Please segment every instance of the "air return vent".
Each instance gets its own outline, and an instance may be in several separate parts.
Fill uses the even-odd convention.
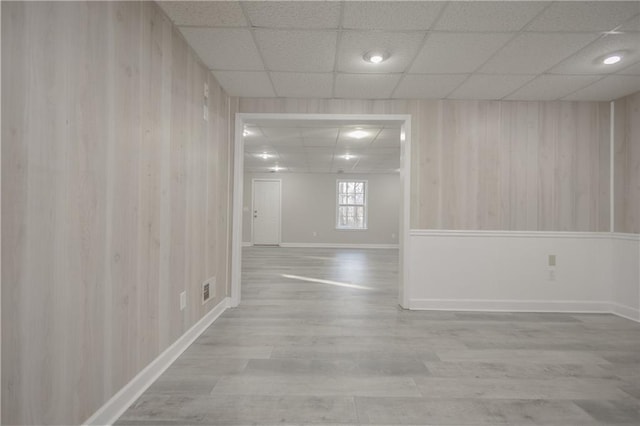
[[[216,277],[213,277],[202,283],[202,303],[205,304],[211,299],[215,297]]]

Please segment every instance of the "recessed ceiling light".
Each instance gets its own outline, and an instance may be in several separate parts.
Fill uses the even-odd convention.
[[[602,62],[606,65],[612,65],[617,63],[621,61],[622,57],[618,54],[614,54],[604,58]]]
[[[348,134],[349,136],[357,139],[361,139],[367,136],[368,134],[367,132],[360,129],[358,129]]]
[[[283,170],[283,168],[278,166],[278,165],[275,166],[270,169],[275,172],[277,172]]]
[[[248,129],[244,129],[243,133],[243,137],[244,135],[245,137],[251,134],[251,133]]]
[[[266,160],[272,157],[273,156],[269,154],[265,152],[265,153],[260,154],[257,156],[263,159]]]
[[[355,156],[348,154],[346,154],[342,156],[343,159],[348,160],[355,158]]]
[[[377,64],[384,62],[389,56],[389,54],[383,51],[371,51],[366,53],[363,57],[364,60],[370,63]]]

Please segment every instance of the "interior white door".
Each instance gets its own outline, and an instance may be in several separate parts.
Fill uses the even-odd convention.
[[[253,180],[253,209],[252,213],[253,221],[253,245],[278,245],[280,242],[280,236],[281,180],[256,180]]]

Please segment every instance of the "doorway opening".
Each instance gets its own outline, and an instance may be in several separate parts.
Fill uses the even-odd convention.
[[[261,209],[255,209],[255,182],[273,182],[278,180],[259,175],[257,179],[245,177],[245,160],[248,168],[256,158],[266,159],[273,154],[269,152],[257,152],[245,153],[245,138],[248,148],[251,144],[251,128],[257,126],[263,129],[292,128],[307,128],[312,129],[353,126],[353,137],[357,137],[359,132],[366,134],[368,128],[395,129],[399,137],[399,168],[394,170],[399,177],[400,189],[397,202],[399,209],[397,235],[392,235],[397,239],[399,251],[398,284],[398,302],[403,308],[408,306],[405,278],[408,274],[407,267],[407,248],[409,231],[410,189],[410,171],[411,121],[409,115],[303,114],[287,114],[237,113],[236,117],[235,130],[232,256],[231,287],[231,306],[239,306],[241,299],[242,267],[242,245],[267,244],[276,240],[281,243],[281,226],[276,226],[272,219],[267,238],[259,233],[257,241],[254,220],[261,220]],[[366,226],[365,208],[363,186],[367,187],[366,182],[354,180],[353,188],[347,184],[343,185],[347,195],[343,195],[346,207],[336,209],[335,217],[337,230],[346,223],[361,226]],[[338,164],[334,164],[331,169],[333,173],[339,173],[342,181],[349,180],[350,174],[341,169]],[[281,171],[282,167],[277,164],[262,172],[270,173]],[[275,183],[267,190],[269,194],[276,194]],[[251,212],[247,204],[247,196],[251,197]],[[246,234],[251,235],[251,242],[246,242]],[[273,218],[282,213],[270,212]],[[343,158],[349,160],[352,155],[348,153]],[[351,205],[353,199],[356,204],[362,201],[362,205]],[[335,191],[340,194],[339,183]],[[281,210],[279,197],[277,210]],[[251,179],[251,187],[245,180]],[[251,227],[251,233],[247,232],[247,227]],[[250,223],[245,217],[251,217]],[[258,197],[265,199],[264,194]],[[243,244],[243,230],[245,235]],[[281,198],[281,189],[278,194]],[[350,194],[352,188],[355,192]]]

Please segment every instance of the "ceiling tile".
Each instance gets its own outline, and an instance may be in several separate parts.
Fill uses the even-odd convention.
[[[239,27],[248,25],[241,8],[240,3],[236,2],[178,1],[158,1],[159,5],[176,25],[203,26]]]
[[[285,71],[298,72],[302,71],[317,72],[328,72],[333,71],[334,66],[337,32],[323,31],[279,30],[256,30],[255,34],[258,45],[261,50],[267,66],[270,71]]]
[[[290,148],[294,148],[296,150],[300,150],[304,148],[302,139],[298,138],[290,138],[286,139],[278,139],[270,140],[270,142],[274,147],[280,151],[288,150],[286,149]]]
[[[300,129],[296,128],[282,127],[262,127],[262,131],[272,144],[273,142],[285,139],[301,139]]]
[[[307,158],[304,153],[291,153],[286,151],[280,153],[279,158],[281,162],[288,164],[295,165],[299,165],[306,164]]]
[[[515,31],[519,30],[538,14],[547,4],[546,2],[538,2],[516,1],[512,2],[500,1],[451,1],[447,6],[439,19],[434,26],[434,30],[455,31]]]
[[[325,153],[321,154],[313,153],[306,153],[306,160],[309,165],[330,165],[334,157],[334,153]]]
[[[618,74],[623,75],[640,75],[640,62],[639,62],[620,71]]]
[[[332,147],[336,145],[336,138],[319,138],[315,137],[317,138],[303,138],[303,142],[304,146],[309,147]]]
[[[640,12],[640,3],[628,1],[560,1],[552,4],[546,9],[527,27],[527,31],[608,31],[614,29],[630,17]]]
[[[607,35],[596,41],[551,69],[551,73],[568,74],[604,74],[617,72],[631,64],[640,60],[640,33],[629,33],[625,34],[613,34]],[[601,60],[607,54],[624,51],[623,60],[617,64],[611,65],[604,65]]]
[[[396,89],[393,94],[393,98],[404,99],[414,99],[418,98],[435,99],[439,99],[444,98],[467,78],[469,74],[457,74],[445,75],[441,74],[425,75],[420,75],[410,74],[405,76]]]
[[[271,154],[273,156],[267,159],[262,159],[264,158],[259,157],[259,153],[245,153],[245,158],[244,162],[245,166],[260,167],[264,167],[275,162],[281,161],[279,156]]]
[[[266,137],[262,136],[255,136],[257,137],[250,136],[246,136],[245,135],[244,140],[246,146],[258,146],[268,144],[268,140]]]
[[[344,3],[344,8],[342,24],[343,28],[350,29],[402,30],[426,30],[430,28],[442,9],[444,2],[427,1],[429,2],[409,1],[379,2],[373,1],[369,2],[361,1],[348,1]]]
[[[301,136],[306,139],[309,138],[320,138],[331,139],[336,140],[338,135],[338,128],[332,127],[325,128],[300,128]]]
[[[481,72],[486,73],[519,74],[537,74],[545,71],[597,38],[599,34],[575,33],[524,33],[518,36],[503,48],[482,67]]]
[[[372,142],[376,137],[383,129],[379,126],[345,126],[340,128],[338,136],[338,141],[358,141],[368,145],[368,144]],[[354,137],[354,132],[364,132],[364,135],[358,135],[358,137]]]
[[[244,136],[245,140],[250,140],[264,138],[264,135],[260,127],[246,125],[245,128]]]
[[[247,97],[276,97],[266,72],[240,71],[213,71],[214,76],[223,88],[230,96]]]
[[[487,61],[487,59],[506,43],[514,35],[507,33],[433,33],[428,36],[425,44],[417,56],[410,70],[411,73],[439,74],[452,73],[469,73],[474,71]]]
[[[286,28],[289,29],[295,28],[304,29],[332,28],[337,29],[339,25],[340,15],[340,2],[312,1],[271,1],[267,2],[256,1],[254,2],[244,2],[243,4],[249,19],[254,27]]]
[[[640,10],[637,16],[631,18],[618,28],[619,31],[634,32],[640,32]]]
[[[343,139],[339,139],[335,147],[336,153],[340,154],[344,154],[348,151],[352,153],[364,150],[371,144],[371,140],[359,140]]]
[[[586,86],[602,77],[599,76],[551,75],[550,75],[541,75],[536,78],[504,99],[511,100],[555,100],[560,99],[581,88]]]
[[[377,136],[373,142],[372,147],[388,147],[395,146],[400,147],[400,129],[383,129]]]
[[[304,98],[331,98],[333,85],[333,73],[296,73],[272,72],[271,77],[274,84],[277,95],[281,97]]]
[[[366,73],[404,72],[414,58],[424,38],[424,34],[419,32],[407,33],[371,31],[347,31],[342,34],[338,48],[337,68],[339,72]],[[369,51],[384,51],[390,54],[387,60],[379,64],[373,64],[365,61],[362,56]]]
[[[265,152],[270,153],[277,152],[275,148],[267,143],[259,144],[249,144],[248,141],[245,141],[245,149],[247,152],[254,153],[260,153]]]
[[[534,77],[533,75],[473,75],[453,92],[449,97],[451,99],[482,99],[493,100],[500,99],[504,97],[521,86]]]
[[[566,100],[589,101],[610,101],[637,92],[640,87],[640,76],[610,75],[564,98]]]
[[[338,74],[336,77],[335,90],[335,98],[360,99],[388,99],[400,78],[400,74]]]
[[[305,148],[305,153],[307,154],[308,158],[316,157],[321,158],[325,158],[329,156],[333,157],[334,152],[334,148],[332,147],[307,147],[309,148]]]
[[[367,151],[367,155],[380,157],[382,159],[390,156],[399,155],[400,151],[399,142],[397,147],[378,147],[374,146],[368,147]]]
[[[369,137],[358,139],[352,138],[345,135],[342,132],[337,141],[335,149],[337,153],[344,154],[348,149],[351,153],[364,150],[371,144],[375,137],[375,134]]]
[[[194,28],[182,28],[180,29],[190,46],[197,52],[200,57],[210,69],[225,70],[241,70],[245,71],[264,70],[263,64],[250,32],[248,29],[232,29]]]

